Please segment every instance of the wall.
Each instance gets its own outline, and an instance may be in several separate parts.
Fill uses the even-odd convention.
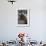
[[[17,36],[18,32],[24,31],[25,32],[29,33],[30,34],[32,39],[39,41],[42,40],[46,40],[46,35],[45,37],[46,33],[45,34],[46,30],[46,12],[45,14],[46,10],[45,6],[46,8],[45,4],[46,6],[45,2],[46,2],[45,0],[17,0],[16,4],[15,2],[13,6],[12,4],[7,2],[7,0],[0,0],[0,40],[12,40],[10,39],[14,40]],[[17,21],[16,17],[17,17],[16,13],[16,9],[20,9],[18,8],[25,8],[30,9],[30,27],[16,27],[16,21]]]

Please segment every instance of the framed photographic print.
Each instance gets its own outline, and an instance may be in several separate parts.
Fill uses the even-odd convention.
[[[29,23],[30,19],[30,14],[29,9],[17,9],[17,26],[26,27],[24,26],[29,26],[30,22]]]

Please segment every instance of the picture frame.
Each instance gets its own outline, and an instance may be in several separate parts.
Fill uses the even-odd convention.
[[[17,18],[16,25],[18,27],[29,27],[30,25],[30,9],[24,8],[19,8],[21,9],[17,9],[16,16],[17,14]],[[23,21],[22,22],[22,20],[23,20]]]

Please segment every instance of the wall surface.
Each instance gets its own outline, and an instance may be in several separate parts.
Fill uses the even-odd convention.
[[[46,0],[17,0],[16,4],[15,2],[14,4],[15,5],[13,5],[6,0],[0,0],[0,40],[12,40],[10,39],[15,40],[16,36],[17,38],[17,33],[20,32],[24,31],[25,32],[30,34],[32,39],[35,40],[39,41],[42,40],[46,40]],[[17,15],[16,14],[16,10],[20,8],[25,8],[30,9],[30,27],[16,27],[16,23],[17,19],[16,20]]]

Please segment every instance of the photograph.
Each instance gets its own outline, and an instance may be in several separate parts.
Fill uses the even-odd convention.
[[[27,10],[18,10],[18,24],[27,24]]]
[[[20,26],[29,26],[29,10],[27,9],[18,9],[17,12],[17,25]]]

